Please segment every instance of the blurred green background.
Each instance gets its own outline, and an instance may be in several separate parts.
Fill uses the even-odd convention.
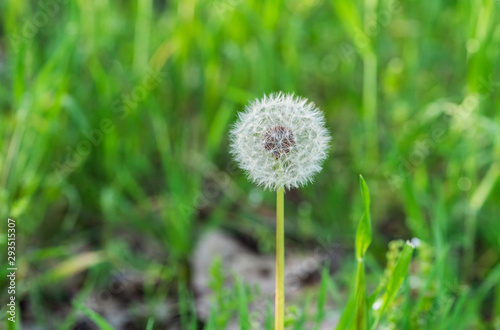
[[[286,243],[294,251],[312,251],[317,245],[338,247],[342,262],[330,272],[342,303],[352,288],[354,234],[362,210],[358,176],[363,173],[372,194],[373,242],[367,258],[369,292],[376,288],[386,263],[389,241],[418,238],[421,242],[391,317],[384,323],[395,328],[500,329],[500,92],[500,2],[491,0],[391,0],[273,1],[213,0],[209,1],[9,0],[0,2],[0,153],[0,260],[5,261],[7,217],[17,220],[18,312],[27,329],[38,324],[38,329],[91,327],[80,322],[82,312],[96,321],[99,317],[82,304],[96,291],[108,288],[116,272],[139,274],[138,292],[125,305],[131,316],[129,329],[203,327],[205,320],[195,320],[191,257],[200,237],[209,230],[221,230],[253,247],[260,256],[274,254],[274,194],[253,186],[229,157],[227,132],[238,114],[249,101],[275,91],[293,92],[311,100],[324,111],[333,139],[332,152],[313,185],[286,193]],[[1,267],[1,288],[7,287],[6,269]],[[173,301],[172,308],[160,309],[166,299]],[[6,290],[1,291],[2,303],[7,299]]]

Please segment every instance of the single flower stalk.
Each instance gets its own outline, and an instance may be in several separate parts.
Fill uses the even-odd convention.
[[[277,192],[276,266],[275,321],[275,330],[284,330],[284,189],[299,188],[312,181],[315,174],[321,170],[322,164],[328,153],[330,138],[329,132],[325,127],[324,114],[306,99],[296,97],[292,94],[276,93],[255,101],[239,114],[239,118],[230,132],[231,144],[231,152],[235,159],[253,182],[260,186]]]

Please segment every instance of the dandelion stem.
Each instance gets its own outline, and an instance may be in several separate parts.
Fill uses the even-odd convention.
[[[275,330],[284,330],[284,188],[278,188],[277,193],[277,212],[276,235],[276,282],[275,305]]]

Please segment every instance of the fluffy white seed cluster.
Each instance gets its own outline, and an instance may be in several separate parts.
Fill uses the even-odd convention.
[[[230,132],[231,142],[231,152],[242,169],[246,171],[251,180],[267,189],[276,190],[280,188],[290,189],[300,187],[312,181],[313,175],[321,170],[322,163],[327,156],[330,138],[329,133],[325,126],[325,120],[323,114],[314,105],[306,99],[296,97],[292,94],[277,93],[255,101],[239,114],[239,118]]]

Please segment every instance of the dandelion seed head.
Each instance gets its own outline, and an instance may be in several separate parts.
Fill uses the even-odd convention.
[[[293,132],[289,129],[283,126],[274,126],[266,131],[264,135],[264,147],[267,151],[271,152],[276,159],[280,158],[283,155],[288,154],[295,145],[295,141],[293,136]]]
[[[267,189],[276,190],[280,188],[298,188],[312,181],[314,175],[321,170],[322,163],[326,159],[329,147],[330,137],[325,125],[324,115],[314,105],[306,99],[296,97],[292,94],[276,93],[254,101],[241,112],[237,121],[230,132],[231,142],[231,152],[240,166],[248,175],[253,182]]]

